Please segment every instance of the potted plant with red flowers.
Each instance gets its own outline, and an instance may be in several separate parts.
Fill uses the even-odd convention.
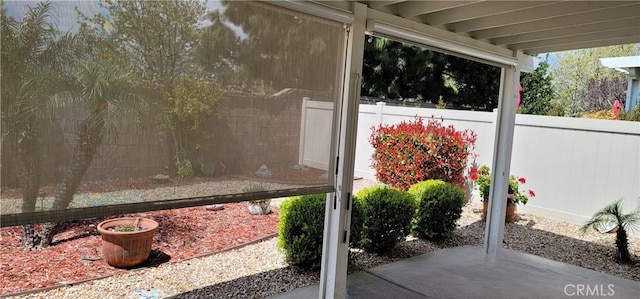
[[[520,187],[527,182],[524,177],[519,177],[511,175],[509,179],[509,183],[507,195],[507,210],[505,220],[507,222],[512,222],[515,220],[516,210],[516,205],[521,203],[523,205],[527,203],[530,197],[535,197],[535,192],[530,189],[527,191],[521,191]],[[491,174],[490,169],[487,165],[483,165],[479,168],[472,168],[470,171],[470,176],[471,180],[475,181],[478,186],[483,203],[483,211],[482,218],[486,220],[486,216],[488,205],[488,200],[491,184]]]

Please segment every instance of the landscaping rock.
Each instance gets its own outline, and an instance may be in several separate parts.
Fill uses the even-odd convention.
[[[255,173],[257,177],[263,177],[268,178],[272,176],[272,174],[271,170],[269,170],[267,166],[263,164]]]

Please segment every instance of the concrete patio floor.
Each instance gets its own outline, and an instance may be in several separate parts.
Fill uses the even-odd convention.
[[[512,250],[504,249],[494,261],[488,260],[480,246],[463,246],[449,248],[347,275],[347,298],[517,298],[593,298],[597,297],[618,298],[640,298],[640,282],[620,278],[610,275]],[[318,284],[314,284],[270,297],[276,299],[318,298]]]

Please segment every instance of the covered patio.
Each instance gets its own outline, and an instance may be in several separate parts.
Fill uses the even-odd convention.
[[[503,249],[494,261],[482,252],[482,248],[474,246],[463,246],[450,248],[347,275],[346,298],[539,298],[590,297],[637,298],[640,294],[640,286],[637,282],[579,267],[508,249]],[[281,299],[314,298],[318,292],[319,284],[315,284],[270,297]]]
[[[640,42],[640,4],[632,1],[603,2],[571,1],[402,1],[265,1],[276,5],[343,23],[348,27],[347,49],[340,114],[338,143],[335,154],[336,168],[335,195],[329,193],[327,202],[321,276],[319,285],[293,291],[276,298],[386,298],[393,297],[420,298],[424,297],[447,298],[503,298],[524,297],[555,298],[569,296],[613,296],[623,298],[640,297],[639,283],[525,254],[504,249],[502,243],[504,232],[505,198],[510,170],[517,96],[520,74],[536,69],[535,54]],[[367,35],[381,36],[496,66],[502,67],[500,94],[492,165],[491,192],[483,247],[466,247],[449,249],[347,276],[348,233],[354,166],[356,129],[364,43]]]
[[[321,185],[311,185],[300,188],[286,186],[258,192],[234,191],[220,194],[209,191],[192,195],[175,192],[154,202],[148,201],[72,209],[60,208],[2,215],[2,227],[169,209],[305,194],[327,193],[320,279],[318,284],[279,295],[274,298],[424,298],[497,298],[530,297],[555,298],[569,296],[607,296],[625,298],[640,298],[640,286],[636,282],[538,257],[504,248],[506,198],[512,155],[517,94],[521,72],[530,72],[536,68],[534,54],[584,48],[633,43],[640,43],[640,4],[636,1],[371,1],[336,0],[323,1],[262,0],[257,6],[299,14],[291,14],[294,21],[310,16],[314,19],[307,26],[318,31],[304,31],[305,38],[329,30],[332,43],[324,45],[333,51],[326,83],[333,115],[318,125],[331,130],[331,142],[322,145],[329,147],[327,173]],[[484,245],[451,248],[347,275],[355,156],[364,45],[367,35],[388,38],[491,65],[501,68],[499,103],[495,120],[495,138],[491,162],[492,184],[484,236]],[[255,131],[251,137],[269,137],[280,134],[282,126],[270,131]],[[279,151],[280,147],[275,147],[271,156],[293,157],[296,153]],[[313,72],[327,61],[317,60],[318,65],[310,65],[301,72]],[[258,149],[266,149],[257,158],[267,157],[266,143],[258,143]],[[277,12],[266,14],[275,21],[281,18]],[[256,112],[255,118],[261,120],[271,118]],[[305,52],[291,50],[302,57]],[[244,10],[244,16],[254,16]],[[233,123],[243,123],[251,117]],[[266,80],[275,73],[268,72]]]

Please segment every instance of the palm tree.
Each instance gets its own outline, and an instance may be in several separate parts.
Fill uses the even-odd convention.
[[[34,212],[40,184],[40,164],[39,133],[44,120],[50,116],[47,101],[58,76],[60,58],[67,54],[69,36],[60,37],[50,23],[52,7],[51,3],[39,3],[33,7],[28,7],[28,11],[24,18],[19,22],[8,16],[2,3],[1,29],[2,41],[1,51],[2,63],[1,73],[2,121],[2,142],[17,153],[15,163],[18,183],[23,192],[22,212]],[[34,245],[34,233],[32,225],[23,225],[22,246],[28,248]]]
[[[131,72],[123,67],[117,52],[105,43],[95,40],[87,44],[100,45],[96,48],[83,50],[75,63],[70,67],[71,71],[66,86],[62,86],[60,90],[52,96],[60,105],[79,104],[83,107],[87,114],[80,126],[72,151],[71,162],[56,193],[52,210],[61,210],[67,208],[100,146],[106,137],[116,138],[119,121],[123,117],[132,113],[138,113],[146,110],[146,103],[140,93],[140,89],[132,83]],[[42,228],[40,246],[45,248],[50,244],[58,226],[54,223],[45,223]]]
[[[628,243],[627,230],[632,230],[637,228],[638,224],[640,224],[640,207],[628,214],[623,214],[622,209],[622,200],[621,198],[595,213],[589,221],[581,227],[581,231],[584,235],[589,228],[596,228],[603,225],[608,221],[612,220],[617,224],[616,239],[616,244],[618,252],[616,258],[617,262],[622,263],[631,263],[632,261],[628,247]]]

